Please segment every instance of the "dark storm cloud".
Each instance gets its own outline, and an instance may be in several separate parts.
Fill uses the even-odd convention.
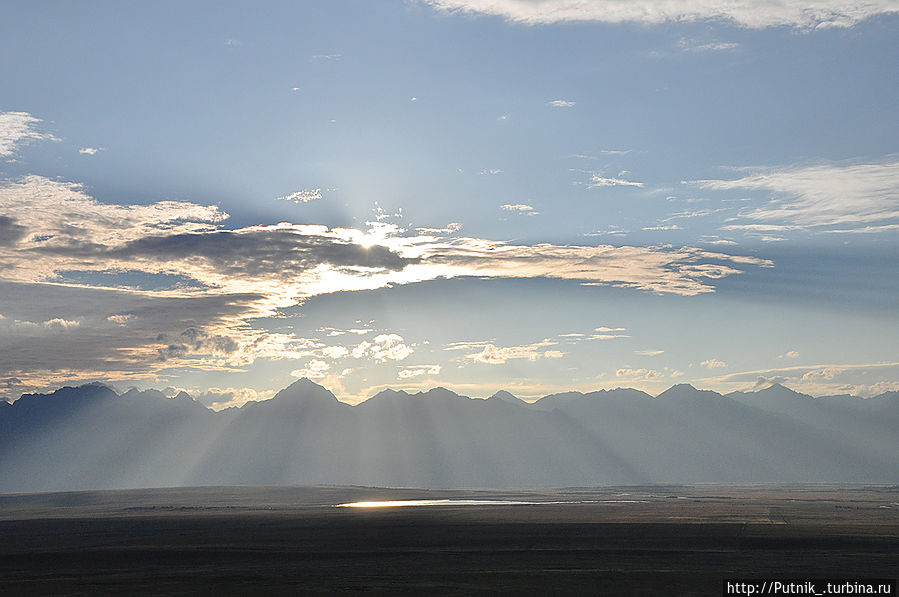
[[[159,361],[165,361],[171,358],[179,357],[194,353],[229,355],[238,351],[240,347],[237,341],[232,337],[220,334],[210,334],[197,327],[190,327],[176,335],[165,333],[157,335],[157,341],[167,344],[157,350]]]
[[[16,388],[7,381],[0,389],[0,396],[6,390],[12,397],[20,384],[35,387],[35,378],[66,379],[70,372],[77,380],[95,376],[145,374],[161,368],[158,349],[163,348],[168,359],[208,353],[226,360],[239,350],[238,339],[253,332],[235,326],[261,297],[254,293],[181,297],[155,296],[137,292],[0,282],[0,335],[4,339],[0,348],[0,379],[15,380]],[[52,316],[61,320],[79,322],[77,326],[50,326],[43,323]],[[183,345],[184,349],[176,356],[168,345]],[[176,361],[165,366],[181,364]]]
[[[0,246],[11,246],[23,238],[27,232],[27,228],[16,223],[15,219],[8,216],[0,215]]]
[[[280,275],[292,271],[304,271],[323,264],[339,267],[359,267],[398,271],[420,260],[403,257],[382,246],[363,247],[324,236],[307,235],[284,229],[259,229],[248,231],[220,231],[209,233],[143,237],[121,247],[105,251],[106,256],[119,260],[144,259],[180,259],[194,257],[206,259],[219,272],[234,275],[243,273]]]

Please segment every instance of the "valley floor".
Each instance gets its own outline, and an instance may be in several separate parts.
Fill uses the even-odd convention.
[[[538,595],[567,594],[616,595],[721,595],[723,578],[896,578],[899,572],[899,486],[760,485],[742,486],[705,485],[583,488],[524,491],[379,489],[356,487],[222,487],[0,495],[0,595],[187,594],[241,595],[262,592],[272,594],[460,595],[483,594]],[[348,508],[335,505],[361,501],[414,499],[543,502],[517,505],[446,505],[387,508]]]

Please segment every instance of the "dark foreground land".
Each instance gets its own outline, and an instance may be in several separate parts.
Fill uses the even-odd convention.
[[[297,594],[469,595],[474,594],[721,595],[723,577],[896,578],[899,567],[899,486],[661,486],[520,491],[391,490],[350,487],[236,487],[0,495],[0,595],[192,594],[241,595],[258,593]],[[447,498],[579,503],[525,505],[441,506],[365,509],[339,508],[334,504],[368,500],[442,499]]]

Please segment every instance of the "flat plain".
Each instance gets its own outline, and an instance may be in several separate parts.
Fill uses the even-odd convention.
[[[318,486],[296,487],[210,487],[0,495],[0,595],[189,594],[241,595],[250,593],[291,594],[440,595],[502,594],[521,595],[583,594],[602,595],[720,595],[723,578],[897,578],[899,570],[899,485],[667,485],[520,490],[437,490]],[[384,500],[451,500],[447,504],[412,507],[348,508],[338,504]],[[452,500],[513,501],[530,503],[463,505]]]

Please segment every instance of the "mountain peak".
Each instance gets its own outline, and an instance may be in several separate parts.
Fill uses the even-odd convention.
[[[271,402],[279,403],[328,404],[339,402],[335,396],[328,390],[322,386],[305,377],[303,377],[280,391],[271,399]]]
[[[763,392],[770,393],[784,393],[789,394],[795,396],[806,397],[810,397],[809,395],[803,394],[783,385],[779,382],[775,382],[769,386],[758,391],[759,393]]]
[[[48,395],[54,399],[59,400],[86,399],[119,397],[117,393],[107,385],[99,382],[91,382],[80,386],[65,386],[58,389]],[[39,397],[39,394],[34,395]]]
[[[499,390],[490,397],[491,399],[493,398],[501,400],[520,400],[511,393],[505,390]]]
[[[675,390],[682,391],[699,391],[692,384],[686,383],[679,383],[681,384],[676,384],[672,386],[667,391]]]
[[[517,406],[527,406],[528,403],[520,398],[505,390],[500,390],[488,398],[487,402],[494,404],[498,403],[509,404]]]
[[[685,383],[674,385],[667,390],[656,396],[656,400],[667,400],[690,399],[698,397],[708,397],[717,398],[722,396],[718,393],[710,390],[699,390],[690,384]]]
[[[451,399],[466,398],[442,386],[439,386],[419,394],[423,397],[430,399]]]

